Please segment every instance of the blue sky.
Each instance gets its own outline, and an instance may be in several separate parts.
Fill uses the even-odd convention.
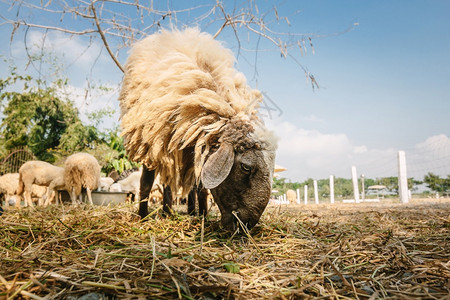
[[[277,6],[278,16],[288,16],[290,25],[282,20],[273,24],[278,31],[306,34],[312,38],[315,54],[309,46],[305,56],[296,47],[289,52],[315,77],[321,88],[313,90],[302,69],[290,58],[281,58],[278,50],[269,42],[260,40],[255,69],[255,52],[245,49],[255,49],[256,39],[241,31],[240,39],[242,48],[239,52],[233,31],[225,31],[218,37],[239,56],[236,67],[246,75],[250,84],[265,92],[281,110],[265,120],[267,124],[279,137],[277,163],[289,169],[280,175],[297,182],[310,178],[326,178],[330,175],[350,177],[352,164],[367,177],[396,176],[396,156],[398,150],[406,150],[409,176],[420,179],[427,170],[443,175],[450,174],[450,17],[450,1],[356,1],[282,1]],[[83,92],[87,78],[117,88],[122,75],[97,42],[86,51],[80,50],[86,42],[79,37],[68,38],[61,34],[54,34],[48,37],[54,51],[62,53],[74,89],[69,91],[75,98]],[[4,24],[0,29],[0,40],[5,46],[0,51],[0,55],[11,56],[18,62],[24,57],[22,32],[10,45],[10,26]],[[82,112],[108,106],[118,109],[116,94],[91,97],[88,101],[78,102]],[[169,2],[172,9],[193,4],[200,5],[211,1],[164,1],[164,9]],[[273,1],[256,1],[260,11],[271,11],[267,19],[273,18]],[[176,26],[191,25],[195,14],[179,16]],[[208,25],[204,21],[199,28],[214,34],[218,24]],[[28,39],[38,41],[42,34],[30,29]],[[26,15],[34,21],[46,20],[46,16]],[[124,50],[119,57],[123,63],[127,57]],[[92,73],[89,68],[96,59],[97,63]],[[8,6],[2,2],[3,17]],[[225,1],[225,5],[232,5],[235,1]],[[119,121],[117,116],[107,124]],[[6,68],[0,71],[1,76],[5,75]]]

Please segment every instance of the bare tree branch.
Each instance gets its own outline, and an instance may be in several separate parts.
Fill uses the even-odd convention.
[[[91,10],[93,14],[96,26],[99,34],[103,42],[103,44],[108,52],[110,56],[121,71],[124,72],[124,70],[122,66],[115,55],[113,53],[105,36],[100,26],[100,22],[97,16],[95,5],[95,0],[91,5]]]
[[[298,15],[300,11],[289,12],[290,16],[283,16],[279,7],[275,4],[265,11],[260,11],[256,0],[248,0],[230,5],[228,1],[220,0],[207,4],[189,6],[183,1],[177,2],[177,9],[172,9],[170,1],[166,2],[147,0],[73,0],[69,1],[63,0],[42,1],[26,0],[13,0],[8,2],[11,6],[8,12],[0,12],[0,17],[3,21],[0,26],[12,25],[11,42],[20,27],[31,28],[48,32],[54,31],[73,36],[89,37],[91,42],[100,39],[101,44],[118,68],[123,72],[123,67],[119,60],[120,54],[134,42],[162,28],[173,27],[198,26],[203,29],[207,28],[214,32],[213,37],[217,38],[225,32],[230,32],[234,34],[237,45],[238,57],[241,51],[252,52],[272,51],[276,49],[285,58],[292,58],[302,69],[307,77],[316,88],[318,86],[314,78],[301,64],[294,54],[306,55],[308,47],[314,54],[313,38],[319,37],[319,35],[296,32],[285,32],[277,29],[290,26],[293,16]],[[244,46],[244,36],[253,43],[249,48]],[[351,26],[343,32],[353,30]]]
[[[38,24],[28,23],[24,20],[20,20],[14,21],[9,20],[4,23],[7,23],[13,25],[13,26],[18,28],[21,26],[26,26],[26,27],[42,29],[49,30],[57,31],[65,33],[72,35],[85,35],[95,33],[97,32],[97,30],[89,29],[84,30],[80,31],[72,30],[60,27]]]

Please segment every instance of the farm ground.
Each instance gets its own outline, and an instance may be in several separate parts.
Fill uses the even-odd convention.
[[[213,210],[202,226],[202,219],[179,214],[167,219],[161,218],[157,207],[146,222],[140,222],[130,204],[113,207],[55,206],[33,210],[7,210],[0,218],[0,299],[148,299],[274,299],[322,298],[329,299],[450,299],[450,199],[433,200],[415,200],[408,204],[388,203],[370,203],[325,205],[269,206],[258,225],[248,235],[242,232],[232,235],[219,229],[217,212]]]

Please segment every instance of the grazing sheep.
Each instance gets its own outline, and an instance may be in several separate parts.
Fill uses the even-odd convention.
[[[48,187],[34,184],[32,186],[32,190],[31,195],[33,200],[37,198],[38,199],[37,201],[39,205],[44,205],[44,207],[50,204],[53,199],[55,199],[56,192],[55,189],[51,190],[50,189],[50,198],[46,195],[49,194],[48,190],[49,188]],[[53,181],[55,185],[57,183],[59,179]],[[60,176],[57,178],[61,178]]]
[[[257,108],[262,99],[261,93],[249,87],[243,74],[234,69],[235,60],[231,51],[225,48],[209,34],[200,33],[198,29],[189,28],[183,31],[164,31],[150,36],[135,44],[126,63],[124,77],[120,94],[121,124],[125,147],[130,158],[144,165],[140,188],[140,199],[148,198],[156,174],[161,175],[161,182],[173,191],[182,190],[182,198],[186,197],[195,186],[210,189],[221,213],[221,224],[230,231],[236,228],[237,221],[234,214],[250,228],[256,224],[269,201],[276,146],[276,141],[272,133],[267,130],[257,114]],[[142,218],[148,214],[147,201],[142,201],[138,212]],[[169,208],[171,203],[164,200]]]
[[[0,177],[0,193],[4,199],[5,201],[5,206],[9,206],[11,197],[12,197],[17,194],[18,187],[19,175],[18,173],[8,173],[1,176]],[[20,207],[20,201],[16,201],[19,205]]]
[[[296,204],[297,202],[297,195],[295,191],[290,189],[286,191],[286,197],[289,202],[289,204]]]
[[[140,180],[142,172],[142,170],[138,171],[135,171],[128,175],[128,177],[122,179],[116,182],[120,185],[121,191],[126,192],[131,195],[131,201],[135,201],[135,197],[139,197]]]
[[[93,205],[91,191],[96,190],[98,187],[100,179],[100,172],[101,168],[96,158],[88,153],[75,153],[68,157],[67,158],[64,164],[64,179],[66,186],[66,188],[70,195],[73,204],[76,204],[76,198],[81,195],[82,188],[86,189],[88,199],[90,204]]]
[[[46,195],[48,191],[48,187],[33,184],[32,187],[32,192],[31,196],[33,202],[38,202],[38,205],[42,205],[46,206],[51,202],[45,201],[44,203],[43,200],[48,199]],[[20,208],[21,207],[21,203],[22,197],[18,195],[14,195],[9,197],[8,205],[12,206],[16,206],[16,208]],[[54,198],[52,194],[52,199],[50,199],[50,201]],[[17,183],[17,189],[18,187],[18,181]]]
[[[99,183],[98,190],[101,191],[109,191],[110,186],[114,183],[114,179],[110,177],[101,177]]]
[[[112,192],[122,192],[122,189],[120,184],[116,182],[114,183],[109,187],[109,191]]]
[[[57,194],[58,189],[64,188],[64,169],[43,161],[28,161],[21,166],[19,170],[19,186],[17,194],[20,195],[24,194],[25,204],[32,207],[33,206],[32,199],[32,194],[33,184],[44,186],[48,187],[44,206],[47,206]]]
[[[21,197],[17,195],[19,186],[19,173],[8,173],[0,176],[0,195],[4,198],[5,202],[5,206],[14,205],[20,209]],[[33,184],[32,187],[31,198],[37,198],[41,202],[47,192],[47,188],[45,186],[41,186]]]
[[[122,180],[126,178],[131,174],[138,171],[142,171],[142,169],[138,167],[133,167],[133,168],[125,170],[121,173],[120,174],[117,179],[116,182]]]
[[[109,192],[127,192],[132,195],[130,200],[134,201],[135,197],[139,197],[140,185],[140,180],[142,172],[142,168],[141,170],[130,173],[127,172],[128,176],[110,185]],[[159,176],[157,176],[154,181],[149,198],[151,200],[155,203],[160,199],[162,199],[163,192],[163,188],[159,182]],[[120,176],[122,177],[123,172]]]
[[[140,180],[142,172],[142,169],[137,169],[139,171],[129,171],[123,172],[120,176],[121,179],[115,183],[111,185],[110,191],[121,192],[127,192],[131,202],[132,202],[139,196]]]

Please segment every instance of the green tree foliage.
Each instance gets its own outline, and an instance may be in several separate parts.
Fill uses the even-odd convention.
[[[8,150],[20,146],[28,146],[36,157],[41,160],[53,162],[55,159],[54,150],[68,153],[89,149],[96,142],[100,140],[97,130],[91,126],[84,126],[79,118],[77,110],[71,101],[60,99],[57,95],[57,88],[66,83],[62,80],[48,87],[38,80],[34,81],[32,77],[19,75],[13,67],[10,77],[0,80],[0,99],[3,110],[3,118],[0,125],[0,130],[4,143],[4,147]],[[22,82],[23,86],[22,92],[10,91],[10,87],[15,87]]]
[[[108,151],[104,153],[105,162],[103,170],[106,174],[113,170],[117,171],[119,174],[128,169],[139,166],[138,164],[129,160],[125,150],[123,142],[123,138],[119,136],[117,128],[109,132],[109,135],[105,143],[108,147]]]
[[[447,178],[441,178],[441,177],[430,172],[428,174],[424,176],[424,181],[430,189],[436,192],[444,193],[449,191],[450,189],[450,175],[447,176]]]
[[[384,178],[377,179],[379,185],[380,184],[386,186],[389,191],[396,192],[398,191],[398,177],[382,177]]]
[[[352,180],[350,179],[341,178],[337,177],[339,178],[335,178],[334,186],[336,198],[345,198],[349,197],[353,195],[353,187]]]
[[[273,194],[277,196],[285,194],[288,189],[296,190],[300,189],[303,194],[305,184],[308,186],[308,199],[313,199],[314,195],[313,183],[314,179],[310,178],[301,183],[297,182],[287,182],[287,178],[274,178],[273,187],[277,192]],[[334,185],[335,197],[338,199],[344,199],[353,197],[353,184],[352,179],[342,178],[338,177],[334,179]],[[379,178],[373,179],[369,178],[365,178],[364,183],[365,189],[367,192],[368,187],[374,185],[385,185],[388,190],[392,192],[397,192],[398,188],[398,177],[385,177],[383,178]],[[326,199],[330,197],[330,192],[329,179],[319,179],[317,182],[319,193],[319,199]],[[422,182],[416,181],[412,178],[408,178],[408,182],[409,188],[412,188],[414,184],[418,184]],[[359,180],[359,186],[362,183]],[[362,192],[361,186],[360,187],[360,192]],[[447,182],[447,190],[449,186]]]

